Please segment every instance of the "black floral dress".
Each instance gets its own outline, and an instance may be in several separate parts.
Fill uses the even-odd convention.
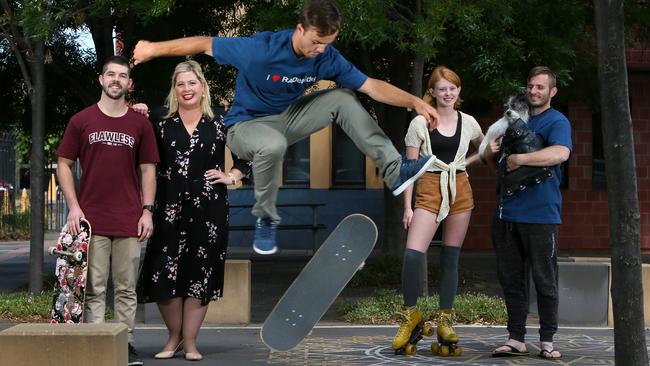
[[[211,120],[204,115],[190,137],[178,114],[155,124],[161,161],[158,167],[156,205],[153,217],[154,223],[154,233],[147,246],[138,284],[140,302],[158,302],[176,297],[200,299],[203,306],[222,297],[225,259],[228,241],[228,208],[227,187],[222,184],[211,185],[204,178],[204,173],[210,169],[224,169],[224,158],[226,138],[226,130],[220,115]],[[250,164],[233,156],[234,167],[246,174],[250,171]]]

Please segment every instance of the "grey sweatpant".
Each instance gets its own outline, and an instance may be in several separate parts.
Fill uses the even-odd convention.
[[[345,89],[318,91],[302,97],[280,114],[267,116],[235,124],[228,129],[227,144],[231,151],[239,157],[253,162],[254,189],[256,202],[252,210],[253,216],[270,218],[278,223],[280,219],[275,208],[283,159],[287,147],[334,122],[340,126],[360,150],[374,161],[383,177],[386,184],[390,187],[398,178],[401,161],[401,156],[378,125],[363,107],[352,91]]]

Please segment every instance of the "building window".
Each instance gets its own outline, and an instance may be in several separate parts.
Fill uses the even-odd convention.
[[[333,130],[332,139],[333,143],[332,160],[332,186],[339,188],[352,187],[356,188],[361,187],[365,187],[365,155],[358,149],[354,143],[337,124],[333,124]]]
[[[308,187],[310,183],[310,138],[306,138],[288,147],[285,156],[283,168],[283,186],[302,187]]]

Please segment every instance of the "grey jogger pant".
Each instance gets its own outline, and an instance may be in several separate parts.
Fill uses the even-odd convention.
[[[254,187],[256,203],[252,210],[253,216],[270,218],[278,223],[280,219],[275,208],[283,159],[287,147],[334,122],[340,126],[360,150],[374,161],[383,177],[386,184],[390,187],[398,178],[401,161],[401,156],[378,125],[363,107],[352,91],[345,89],[335,89],[315,92],[302,97],[280,114],[267,116],[235,124],[228,129],[227,144],[231,151],[239,157],[253,162]]]

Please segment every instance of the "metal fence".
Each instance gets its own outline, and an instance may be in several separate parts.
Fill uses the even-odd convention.
[[[16,153],[15,149],[16,145],[16,137],[14,132],[0,132],[0,191],[7,190],[15,190],[17,185],[16,182]]]
[[[30,215],[31,211],[30,202],[30,192],[26,189],[22,189],[17,193],[13,190],[6,190],[0,190],[0,239],[25,238],[29,236],[30,230]],[[51,231],[59,231],[65,223],[67,211],[63,194],[56,183],[53,175],[51,175],[47,190],[44,194],[44,229]]]

